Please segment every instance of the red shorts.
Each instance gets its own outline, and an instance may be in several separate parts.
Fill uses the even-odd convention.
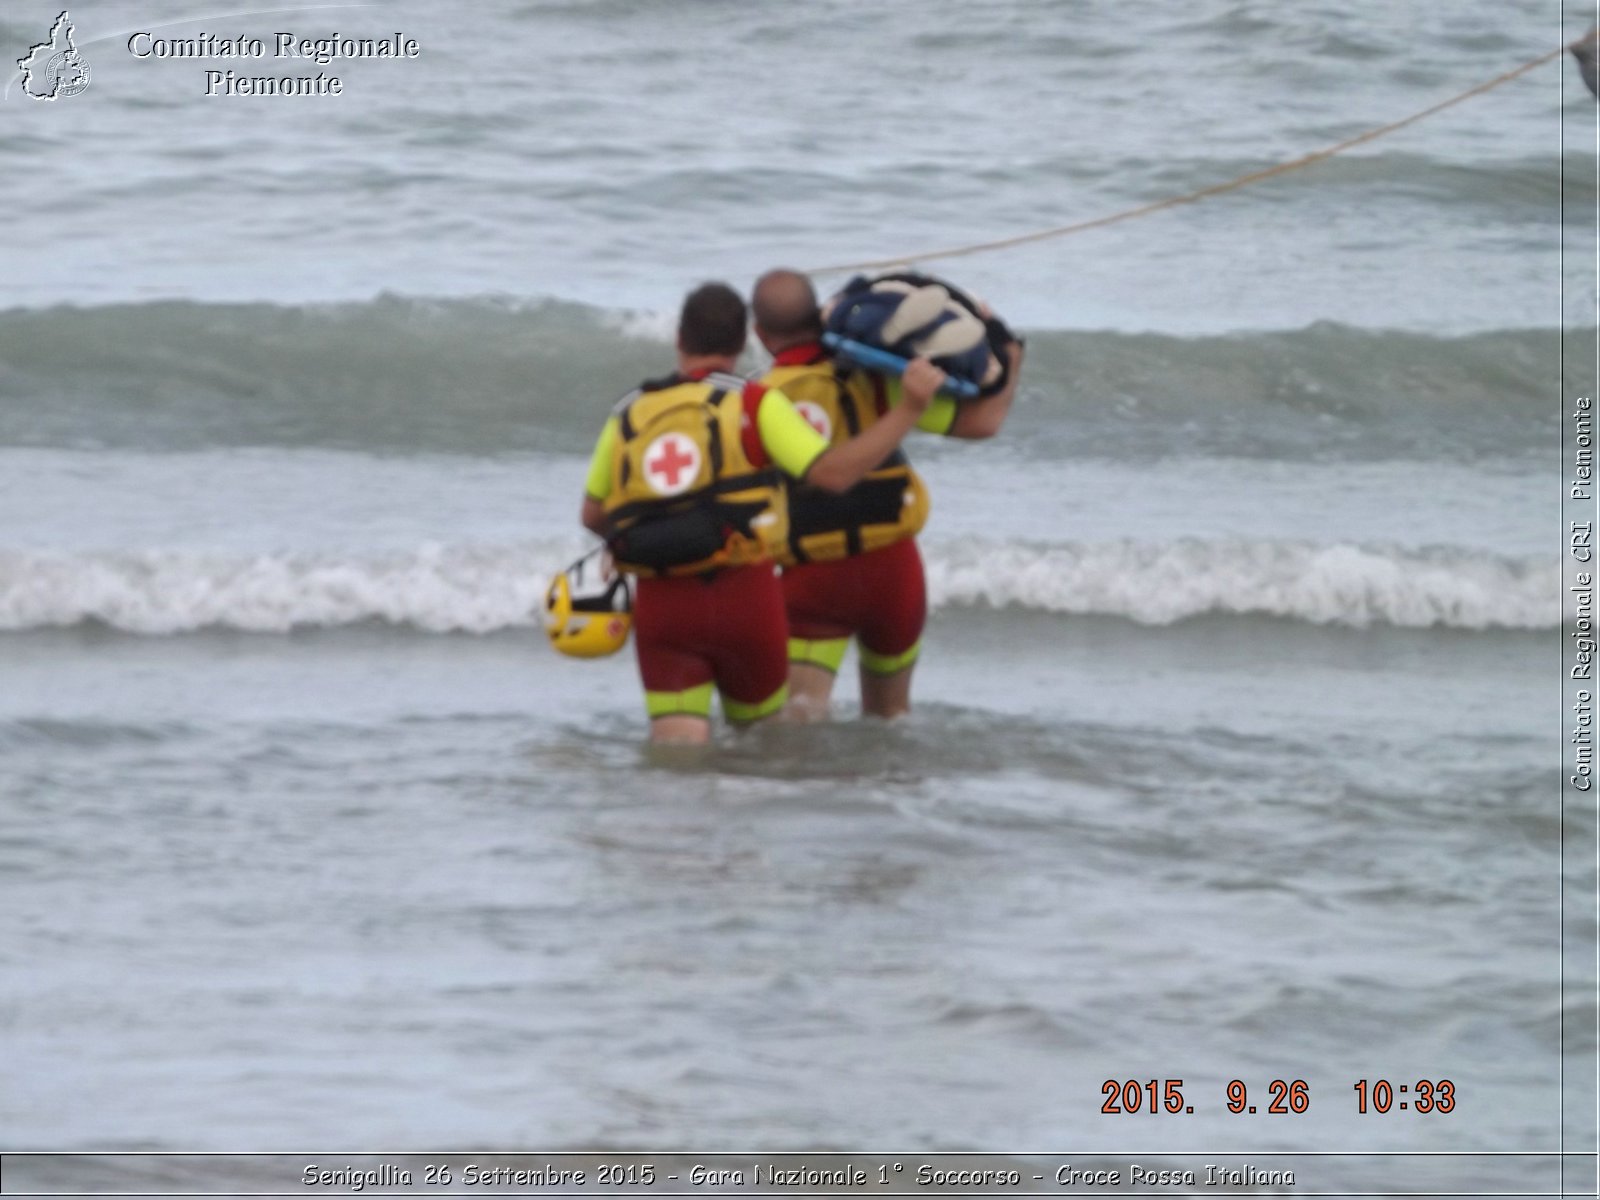
[[[816,641],[857,635],[863,649],[880,658],[893,658],[910,652],[920,639],[926,619],[926,591],[923,564],[914,539],[908,538],[884,548],[833,561],[801,563],[785,569],[781,582],[792,636]]]
[[[651,716],[681,713],[704,715],[709,709],[710,684],[722,693],[725,713],[733,720],[750,720],[777,710],[787,695],[787,632],[782,591],[771,563],[723,569],[707,575],[638,580],[634,606],[633,637]]]

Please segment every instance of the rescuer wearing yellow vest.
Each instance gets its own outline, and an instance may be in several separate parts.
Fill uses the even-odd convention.
[[[581,515],[583,525],[607,539],[617,569],[638,576],[632,626],[654,741],[699,743],[709,739],[712,690],[720,691],[726,717],[737,724],[760,720],[781,711],[787,696],[787,622],[771,555],[788,537],[783,474],[828,493],[844,492],[889,455],[927,407],[945,374],[926,360],[914,361],[904,379],[905,404],[855,437],[829,442],[812,427],[780,390],[732,374],[746,341],[748,314],[742,298],[725,284],[708,283],[693,291],[684,302],[677,335],[678,372],[665,379],[647,382],[621,400],[603,430],[590,463]]]
[[[909,710],[911,677],[926,616],[924,568],[914,538],[928,517],[927,488],[898,448],[874,464],[859,484],[840,494],[827,494],[805,482],[790,488],[787,536],[777,551],[789,624],[791,710],[802,719],[823,716],[850,637],[857,636],[863,713],[887,718]],[[818,431],[836,446],[891,419],[898,425],[911,394],[909,383],[834,363],[820,345],[823,326],[814,290],[806,276],[791,270],[773,270],[757,280],[752,301],[757,337],[775,359],[763,382],[782,389]],[[1004,383],[996,393],[963,403],[938,395],[915,420],[916,428],[953,437],[980,439],[997,434],[1012,404],[1022,357],[1022,343],[1013,339],[1004,348],[1010,362]]]

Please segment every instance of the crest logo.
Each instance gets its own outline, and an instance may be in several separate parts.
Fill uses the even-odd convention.
[[[21,90],[36,100],[51,100],[78,95],[89,86],[91,70],[73,41],[74,27],[69,21],[68,12],[63,10],[49,32],[49,40],[33,45],[17,62],[22,71]]]

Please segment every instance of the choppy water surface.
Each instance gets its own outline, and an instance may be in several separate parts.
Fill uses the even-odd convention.
[[[521,3],[452,10],[412,3],[293,18],[307,34],[401,29],[424,44],[416,62],[350,64],[336,104],[203,99],[200,64],[133,62],[108,34],[193,14],[167,1],[73,9],[93,87],[58,105],[7,102],[8,270],[0,342],[0,999],[7,1045],[0,1142],[38,1148],[364,1145],[1250,1149],[1555,1149],[1560,1059],[1593,1055],[1593,1004],[1560,1003],[1560,857],[1594,847],[1593,811],[1560,811],[1557,689],[1562,399],[1585,378],[1562,330],[1590,320],[1594,159],[1594,107],[1566,62],[1333,162],[1210,202],[1078,238],[944,264],[1030,332],[1026,387],[1004,437],[986,445],[914,444],[935,504],[923,543],[934,610],[912,718],[891,728],[855,719],[848,676],[836,722],[723,739],[703,756],[650,755],[631,661],[558,661],[531,619],[547,575],[583,545],[573,519],[590,441],[614,397],[670,360],[670,308],[693,282],[972,242],[1107,213],[1230,178],[1428,106],[1582,31],[1548,3],[1271,5],[1214,0],[1159,12],[1041,4],[769,6]],[[1354,1081],[1452,1078],[1456,1113],[1379,1125],[1354,1115]],[[1116,1125],[1099,1111],[1105,1078],[1184,1077],[1197,1113]],[[1278,1124],[1225,1113],[1222,1088],[1237,1077],[1308,1079],[1314,1109]],[[55,15],[21,5],[0,16],[0,43],[27,45]],[[1568,938],[1593,943],[1593,914],[1570,916]]]

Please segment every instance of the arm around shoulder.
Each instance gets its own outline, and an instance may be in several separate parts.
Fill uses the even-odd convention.
[[[856,436],[830,448],[815,460],[805,474],[804,481],[834,493],[847,491],[892,453],[929,406],[934,394],[944,381],[945,373],[923,357],[909,363],[902,380],[904,400]]]

